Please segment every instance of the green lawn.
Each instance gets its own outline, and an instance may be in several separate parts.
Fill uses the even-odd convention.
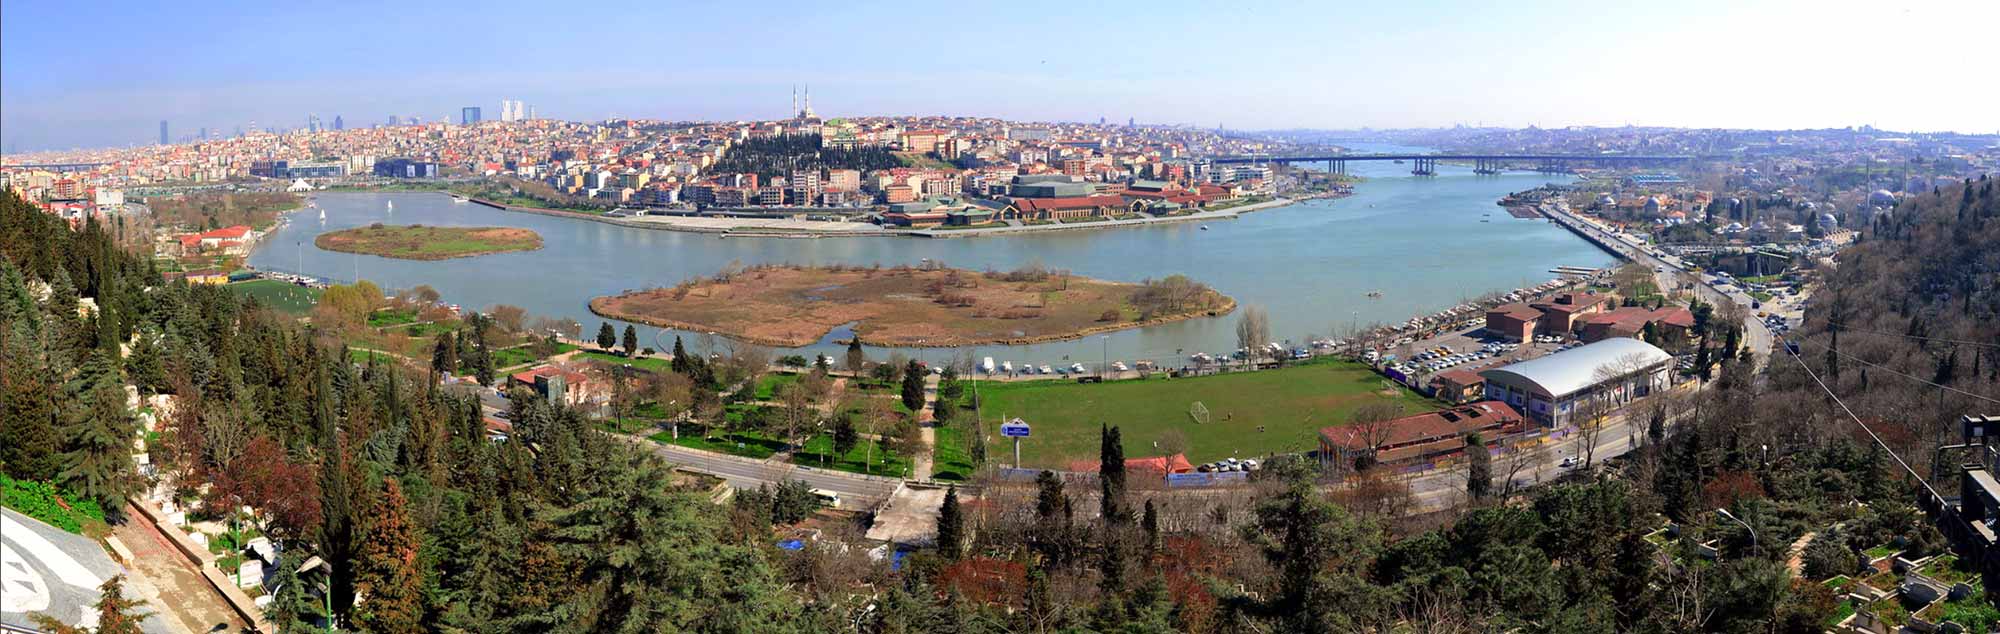
[[[683,428],[679,439],[673,439],[671,430],[662,431],[651,436],[654,441],[685,447],[758,459],[764,459],[784,448],[784,443],[759,433],[749,432],[717,433],[714,438],[704,438],[696,427],[688,426]]]
[[[595,360],[617,365],[631,365],[638,368],[659,372],[667,372],[672,370],[670,361],[663,359],[646,357],[636,358],[629,358],[619,355],[593,351],[583,351],[571,358],[578,360]]]
[[[372,359],[378,364],[387,364],[397,362],[398,358],[387,354],[373,351],[356,348],[349,348],[350,359],[355,363],[366,364]]]
[[[908,474],[911,462],[908,458],[888,452],[877,443],[872,452],[873,464],[869,463],[869,447],[871,441],[864,440],[857,443],[855,447],[844,455],[834,456],[831,433],[821,433],[805,442],[803,448],[792,456],[792,464],[818,467],[850,472],[902,477]]]
[[[964,481],[969,479],[975,469],[966,447],[964,436],[956,426],[942,426],[935,429],[932,478],[939,480]]]
[[[397,325],[410,324],[416,321],[416,311],[412,309],[399,310],[395,309],[383,309],[370,313],[367,318],[368,325],[377,328]]]
[[[496,368],[506,368],[544,359],[545,357],[536,356],[533,351],[533,344],[525,344],[518,346],[497,350],[493,352]],[[574,345],[558,342],[554,354],[558,355],[577,349]],[[619,363],[629,362],[621,357],[617,357]]]
[[[1770,302],[1774,296],[1770,293],[1762,291],[1750,291],[1747,294],[1758,302]]]
[[[458,324],[454,320],[444,322],[429,322],[413,323],[403,326],[391,328],[385,331],[396,334],[401,334],[408,337],[424,339],[434,339],[438,335],[457,328]]]
[[[317,302],[321,293],[319,289],[305,287],[279,280],[254,280],[230,284],[224,286],[236,293],[256,298],[262,304],[284,313],[299,316],[307,314]]]
[[[1251,457],[1316,449],[1318,428],[1346,423],[1351,412],[1366,403],[1389,400],[1400,404],[1408,414],[1436,409],[1440,404],[1398,387],[1394,397],[1380,395],[1385,380],[1360,364],[1340,361],[1321,361],[1274,370],[1184,378],[1156,378],[1091,384],[1051,381],[981,383],[981,423],[997,436],[997,427],[1004,418],[1020,417],[1033,426],[1033,436],[1023,442],[1022,455],[1027,466],[1061,468],[1071,461],[1097,459],[1100,423],[1120,427],[1126,457],[1158,456],[1153,444],[1168,430],[1179,430],[1189,442],[1188,459],[1200,463],[1233,456]],[[1208,424],[1196,424],[1188,412],[1194,402],[1202,402],[1211,413]]]
[[[766,401],[775,400],[778,391],[782,386],[798,382],[800,378],[799,374],[777,373],[767,373],[759,377],[757,386],[754,395],[754,400]]]

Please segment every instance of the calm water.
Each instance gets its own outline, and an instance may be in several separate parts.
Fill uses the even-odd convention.
[[[1133,281],[1181,273],[1211,285],[1243,304],[1267,308],[1274,336],[1299,343],[1310,334],[1344,334],[1352,323],[1399,323],[1489,291],[1516,288],[1551,279],[1554,265],[1605,266],[1612,258],[1545,220],[1516,220],[1494,203],[1503,195],[1564,177],[1527,174],[1479,177],[1466,168],[1440,166],[1437,178],[1411,178],[1407,165],[1361,163],[1355,173],[1370,177],[1351,197],[1255,212],[1234,220],[1134,228],[961,239],[871,238],[753,239],[624,227],[595,222],[502,211],[436,194],[318,194],[328,219],[322,224],[311,211],[296,214],[249,258],[252,265],[343,280],[368,279],[387,289],[430,284],[450,302],[476,309],[502,303],[521,306],[533,314],[577,319],[589,337],[601,320],[585,306],[590,297],[652,286],[666,286],[737,263],[914,264],[928,258],[966,269],[1007,269],[1036,262],[1096,278]],[[544,249],[428,263],[321,251],[311,244],[315,234],[376,222],[523,227],[542,234]],[[1186,353],[1235,349],[1233,314],[1046,345],[981,348],[977,355],[1038,364],[1094,362],[1104,353],[1114,360],[1152,359],[1179,363]],[[809,349],[831,353],[836,347],[824,342]],[[1358,148],[1364,152],[1405,149],[1382,146]],[[640,324],[643,339],[658,330]]]

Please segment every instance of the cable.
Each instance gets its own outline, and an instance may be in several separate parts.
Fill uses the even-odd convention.
[[[1833,399],[1855,424],[1864,430],[1878,446],[1895,459],[1898,464],[1929,491],[1934,499],[1943,499],[1942,495],[1927,481],[1912,468],[1851,410],[1844,402],[1810,367],[1797,353],[1788,350],[1789,354],[1812,379]]]
[[[1987,396],[1944,385],[1863,359],[1825,346],[1799,339],[1794,341],[1815,346],[1822,350],[1832,351],[1839,356],[1853,360],[1868,366],[1942,389],[1993,403],[2000,404],[2000,399]]]
[[[1835,322],[1828,322],[1832,325],[1839,327],[1841,332],[1849,332],[1906,338],[1911,339],[1984,347],[2000,349],[2000,344],[1961,340],[1927,337],[1906,334],[1856,329],[1850,329],[1848,325]]]

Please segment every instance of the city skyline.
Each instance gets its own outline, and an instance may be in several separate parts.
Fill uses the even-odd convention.
[[[794,5],[752,25],[717,7],[626,7],[626,22],[714,24],[664,41],[627,41],[552,25],[528,5],[497,3],[470,14],[445,7],[399,7],[400,19],[384,21],[365,7],[347,14],[321,15],[281,6],[163,8],[135,5],[77,21],[66,4],[8,2],[0,31],[0,133],[7,147],[25,151],[151,143],[150,123],[166,118],[179,130],[228,129],[250,121],[304,121],[310,112],[457,120],[460,108],[520,100],[540,106],[540,116],[567,119],[735,120],[780,118],[792,86],[814,83],[825,116],[947,114],[1055,121],[1122,120],[1238,129],[1443,127],[1452,125],[1815,128],[1871,125],[1887,130],[1989,132],[2000,127],[1984,106],[2000,99],[1990,82],[1960,80],[1962,63],[1982,59],[1980,28],[2000,17],[1993,3],[1951,2],[1912,7],[1774,1],[1610,8],[1568,2],[1489,13],[1455,1],[1394,8],[1281,7],[1229,12],[1190,7],[1210,20],[1142,3],[1102,8],[1085,17],[1062,5],[1024,5],[1007,11],[911,12],[897,8]],[[947,36],[983,33],[975,45],[920,49],[894,34],[910,28]],[[1954,98],[1910,101],[1887,89],[1905,85],[1947,86]],[[243,52],[294,47],[301,41],[324,42],[325,56],[255,56]],[[994,34],[1009,37],[1015,54],[990,55]],[[106,44],[83,51],[63,44],[84,37]],[[196,30],[227,33],[229,38],[185,38]],[[143,53],[175,46],[172,60]]]

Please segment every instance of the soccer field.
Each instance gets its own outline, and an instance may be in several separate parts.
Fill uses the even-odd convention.
[[[321,291],[278,280],[262,279],[229,284],[224,287],[234,292],[254,297],[266,306],[291,315],[300,316],[307,314],[317,302]]]
[[[1183,378],[1164,377],[1083,385],[1069,381],[980,382],[982,426],[991,439],[993,460],[1011,464],[1012,441],[998,436],[999,423],[1017,416],[1032,425],[1032,436],[1022,442],[1022,459],[1026,467],[1062,468],[1073,461],[1094,461],[1098,459],[1100,423],[1120,427],[1125,455],[1129,458],[1161,455],[1155,444],[1170,430],[1179,430],[1187,439],[1189,460],[1197,464],[1230,457],[1256,457],[1277,453],[1303,452],[1317,448],[1317,429],[1346,423],[1351,412],[1365,404],[1385,400],[1399,403],[1408,414],[1431,410],[1443,405],[1398,386],[1393,397],[1384,394],[1384,379],[1358,363],[1325,361],[1272,370]],[[1189,408],[1198,401],[1210,411],[1208,423],[1196,423]]]

